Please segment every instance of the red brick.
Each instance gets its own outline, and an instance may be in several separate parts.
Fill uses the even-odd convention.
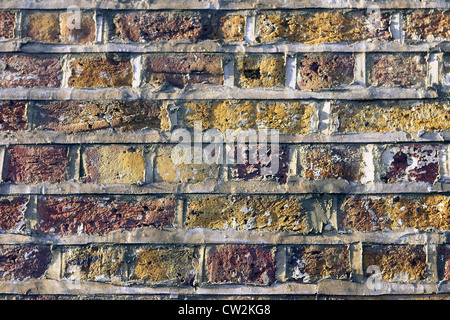
[[[223,77],[222,60],[220,56],[212,54],[194,53],[186,54],[150,55],[146,60],[145,74],[149,83],[157,86],[168,83],[175,87],[182,88],[189,84],[205,83],[219,84],[223,84]]]
[[[27,103],[24,101],[4,101],[0,103],[0,131],[19,131],[27,129],[27,114],[26,116]]]
[[[67,234],[98,234],[102,235],[117,230],[123,229],[129,231],[139,228],[154,226],[159,228],[172,226],[175,215],[175,205],[173,197],[161,198],[138,197],[140,198],[120,197],[81,196],[77,197],[40,197],[38,201],[39,223],[37,227],[38,230],[46,233]]]
[[[439,275],[439,280],[450,280],[450,245],[446,244],[448,245],[441,245],[438,249],[438,257],[439,263],[438,267]]]
[[[207,265],[206,265],[208,281],[212,283],[251,283],[270,284],[275,281],[275,269],[276,269],[273,250],[267,247],[261,247],[246,245],[219,245],[211,247],[207,255]]]
[[[14,37],[14,31],[16,18],[16,14],[12,12],[4,11],[0,11],[0,38],[2,38],[9,39]]]
[[[0,229],[6,231],[18,231],[22,230],[25,226],[25,212],[29,199],[26,197],[15,197],[11,199],[0,199]]]
[[[66,181],[67,177],[66,167],[69,161],[67,148],[58,146],[24,146],[18,145],[10,147],[7,151],[6,175],[5,180],[15,183],[33,183],[42,182],[57,183]]]
[[[288,268],[290,275],[289,275],[293,280],[304,283],[316,282],[324,278],[343,279],[349,279],[351,274],[350,255],[348,248],[343,245],[312,245],[310,246],[297,246],[289,248],[288,257]]]
[[[10,88],[23,87],[28,88],[37,87],[56,88],[60,86],[61,80],[62,67],[59,58],[44,56],[30,56],[22,54],[4,54],[0,56],[0,87]]]
[[[17,280],[22,281],[31,278],[39,278],[43,276],[52,258],[52,254],[49,246],[31,246],[27,245],[23,246],[15,245],[2,245],[0,248],[0,280],[5,281],[12,281]]]
[[[412,40],[419,41],[427,40],[430,41],[441,41],[450,39],[450,11],[430,10],[415,10],[413,11],[409,11],[404,14],[405,33],[407,38]]]

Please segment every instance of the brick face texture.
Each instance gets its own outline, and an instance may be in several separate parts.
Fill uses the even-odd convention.
[[[239,1],[188,0],[182,1],[151,0],[73,1],[81,10],[68,10],[56,1],[0,1],[0,299],[138,299],[304,298],[321,299],[449,298],[450,290],[450,112],[450,13],[447,1],[416,0],[360,2],[357,7],[346,1],[245,0]]]

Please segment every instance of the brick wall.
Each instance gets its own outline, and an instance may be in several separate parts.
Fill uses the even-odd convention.
[[[7,298],[70,298],[101,297],[124,298],[209,298],[250,297],[295,298],[398,297],[446,298],[450,292],[450,90],[450,13],[447,1],[375,1],[369,4],[357,1],[246,1],[74,0],[80,11],[79,28],[71,28],[73,13],[62,1],[31,1],[5,0],[0,2],[0,297]],[[199,120],[205,129],[230,130],[275,129],[280,131],[279,171],[263,176],[264,161],[253,164],[182,164],[172,161],[174,129],[185,128],[192,131]]]

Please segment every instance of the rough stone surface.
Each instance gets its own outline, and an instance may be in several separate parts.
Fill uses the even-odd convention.
[[[142,197],[138,198],[122,197],[102,197],[98,196],[62,197],[40,197],[38,204],[39,219],[38,230],[46,233],[67,234],[98,234],[102,235],[117,230],[132,230],[151,226],[159,228],[172,226],[175,215],[175,205],[173,197],[165,197],[154,198]]]
[[[61,82],[61,71],[62,66],[59,58],[46,55],[39,56],[35,55],[15,54],[2,54],[0,57],[0,88],[16,88],[20,87],[29,88],[34,88],[38,87],[47,88],[56,88],[60,86]]]
[[[49,246],[38,246],[28,245],[24,246],[14,245],[2,245],[0,248],[0,281],[23,281],[32,278],[39,278],[43,276],[52,258],[51,250]]]
[[[426,263],[426,256],[424,248],[421,246],[405,245],[394,245],[390,246],[376,245],[366,246],[363,249],[363,261],[365,269],[372,265],[379,267],[381,272],[381,278],[386,281],[409,282],[416,282],[427,278]]]
[[[14,30],[16,22],[16,15],[14,12],[4,11],[0,11],[0,38],[9,39],[14,37]]]
[[[299,58],[299,75],[300,77],[299,86],[301,90],[311,90],[332,89],[344,85],[352,84],[354,77],[354,66],[355,62],[352,55],[344,54],[309,54]]]
[[[31,184],[40,182],[59,183],[67,180],[67,166],[69,161],[67,148],[58,146],[27,146],[17,145],[10,147],[7,151],[7,156],[5,180],[14,183],[27,183]]]
[[[142,149],[130,146],[116,145],[107,145],[105,146],[94,146],[86,148],[83,152],[82,159],[84,173],[82,180],[87,183],[121,183],[125,184],[134,183],[144,183],[145,162]]]
[[[55,12],[34,12],[26,16],[27,31],[26,35],[32,39],[32,40],[51,43],[56,43],[60,42],[60,28],[59,13]]]
[[[23,101],[4,101],[0,103],[0,131],[18,131],[23,130],[27,128],[27,117],[26,113],[27,109],[27,103]]]
[[[84,12],[80,13],[79,26],[74,26],[73,15],[75,14],[71,12],[63,12],[60,16],[61,40],[64,43],[81,43],[79,44],[90,43],[96,41],[96,27],[95,16],[93,12]]]
[[[350,259],[350,254],[348,248],[342,245],[333,246],[314,245],[310,246],[301,246],[289,247],[288,257],[289,271],[289,277],[296,281],[304,283],[313,283],[325,278],[338,279],[349,279],[351,274]]]
[[[242,15],[234,14],[225,14],[220,16],[218,22],[218,35],[217,35],[219,39],[232,40],[243,40],[245,35],[246,23],[246,17]]]
[[[208,253],[206,265],[208,281],[212,283],[256,283],[268,285],[275,281],[275,271],[276,269],[273,250],[268,247],[261,247],[245,245],[222,245],[212,247]]]
[[[244,88],[261,87],[267,87],[284,86],[285,82],[285,60],[283,56],[271,55],[272,56],[264,55],[261,56],[257,55],[246,55],[244,56],[238,56],[237,63],[238,83],[240,87]]]
[[[22,230],[25,226],[25,212],[29,199],[30,198],[24,197],[15,197],[11,199],[6,198],[0,199],[0,229],[4,231],[11,232],[18,232]]]
[[[416,41],[437,41],[450,39],[450,11],[426,10],[419,10],[417,11],[410,11],[405,14],[405,33],[408,39]]]

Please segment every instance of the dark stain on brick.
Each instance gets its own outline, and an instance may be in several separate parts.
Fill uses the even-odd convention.
[[[32,246],[6,245],[0,246],[0,279],[4,281],[10,281],[17,280],[22,281],[28,278],[39,278],[44,275],[52,258],[50,247],[46,246]]]
[[[260,247],[245,245],[223,245],[212,247],[207,258],[207,268],[208,280],[213,283],[251,283],[270,284],[275,281],[275,270],[276,268],[272,250],[266,247]]]
[[[131,199],[124,197],[117,197],[82,196],[78,197],[39,197],[38,207],[39,217],[40,222],[37,228],[40,232],[62,234],[76,234],[80,232],[84,234],[92,234],[103,235],[115,230],[119,230],[123,229],[128,231],[136,229],[150,226],[159,228],[172,226],[175,215],[175,205],[173,197],[161,198],[155,199],[142,197]]]

